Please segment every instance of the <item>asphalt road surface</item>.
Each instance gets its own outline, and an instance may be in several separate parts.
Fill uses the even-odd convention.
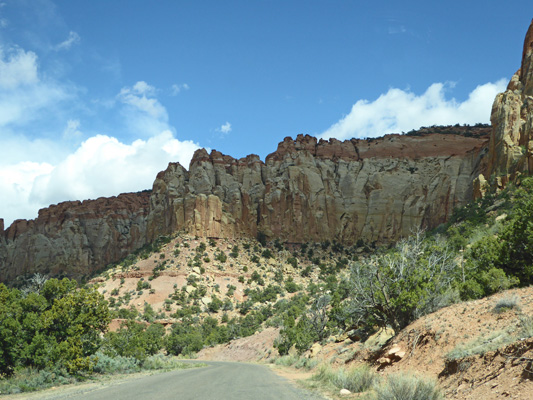
[[[191,400],[289,400],[324,400],[320,396],[297,388],[290,384],[288,380],[278,376],[266,366],[262,365],[228,362],[207,362],[207,367],[173,371],[140,378],[105,387],[91,388],[74,393],[54,395],[50,392],[46,399],[120,400],[164,400],[168,399]]]

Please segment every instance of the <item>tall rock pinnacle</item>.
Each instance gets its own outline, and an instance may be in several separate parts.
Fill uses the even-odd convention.
[[[491,115],[492,131],[490,140],[488,162],[484,175],[480,176],[476,184],[479,190],[483,185],[487,185],[486,180],[493,182],[500,188],[506,185],[508,181],[514,181],[523,173],[533,173],[533,19],[525,38],[521,67],[512,78],[505,92],[498,94],[494,102]],[[479,195],[483,191],[477,190]]]

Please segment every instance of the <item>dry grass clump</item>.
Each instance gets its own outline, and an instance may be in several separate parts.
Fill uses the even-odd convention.
[[[499,314],[507,311],[512,309],[516,309],[518,310],[520,309],[519,304],[519,298],[515,295],[511,295],[513,296],[507,296],[502,298],[497,302],[492,311],[495,313]]]
[[[377,382],[378,378],[377,374],[368,367],[364,366],[346,369],[342,368],[334,369],[330,366],[325,364],[319,366],[317,373],[311,378],[314,380],[333,387],[337,389],[346,389],[352,392],[357,393],[368,391]]]
[[[444,400],[444,395],[434,380],[417,375],[411,374],[398,374],[390,374],[384,383],[375,387],[375,396],[376,400]]]

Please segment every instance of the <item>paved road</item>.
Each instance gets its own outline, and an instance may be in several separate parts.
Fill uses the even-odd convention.
[[[267,366],[250,364],[227,362],[207,362],[208,367],[173,371],[140,378],[101,388],[93,388],[79,392],[47,397],[49,399],[102,400],[164,400],[168,399],[191,400],[282,400],[318,400],[323,398],[292,386],[289,381],[276,375]]]

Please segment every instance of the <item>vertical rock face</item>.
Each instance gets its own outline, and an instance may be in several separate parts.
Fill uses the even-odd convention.
[[[419,227],[433,227],[446,220],[454,208],[468,202],[472,196],[472,180],[480,174],[480,162],[487,147],[488,129],[482,126],[472,138],[455,134],[419,133],[415,136],[390,135],[372,140],[325,141],[300,134],[296,139],[286,138],[263,163],[255,154],[238,160],[216,151],[199,150],[195,154],[188,171],[177,163],[171,163],[166,170],[157,175],[151,193],[133,193],[83,202],[66,202],[41,210],[36,220],[17,220],[5,230],[0,219],[0,281],[8,281],[18,276],[37,272],[81,278],[125,256],[161,235],[184,231],[203,237],[255,237],[260,230],[270,237],[292,242],[336,240],[350,245],[360,239],[369,242],[384,242],[393,241]]]
[[[533,173],[533,20],[526,35],[524,44],[521,67],[515,74],[511,80],[506,91],[498,95],[495,100],[492,108],[491,121],[493,128],[490,140],[488,163],[484,176],[479,179],[488,179],[493,176],[498,186],[502,187],[510,180],[515,180],[522,172]]]
[[[388,135],[376,140],[323,141],[309,136],[299,135],[296,139],[286,138],[263,164],[255,154],[239,160],[214,151],[209,154],[203,149],[195,153],[188,172],[178,164],[172,164],[155,179],[151,199],[151,210],[147,223],[148,241],[154,240],[157,235],[182,230],[201,236],[216,237],[254,237],[258,231],[289,242],[321,241],[333,238],[345,243],[353,243],[359,239],[367,241],[393,241],[419,227],[433,227],[446,220],[455,207],[463,205],[472,198],[472,181],[480,174],[479,166],[488,137],[468,137],[446,134],[427,134],[419,136]]]
[[[38,218],[34,220],[17,220],[6,230],[0,229],[0,281],[8,281],[18,276],[38,272],[51,275],[64,275],[76,278],[86,276],[111,262],[119,260],[146,243],[146,221],[149,205],[149,193],[131,193],[109,198],[103,198],[81,202],[66,202],[40,210]]]

